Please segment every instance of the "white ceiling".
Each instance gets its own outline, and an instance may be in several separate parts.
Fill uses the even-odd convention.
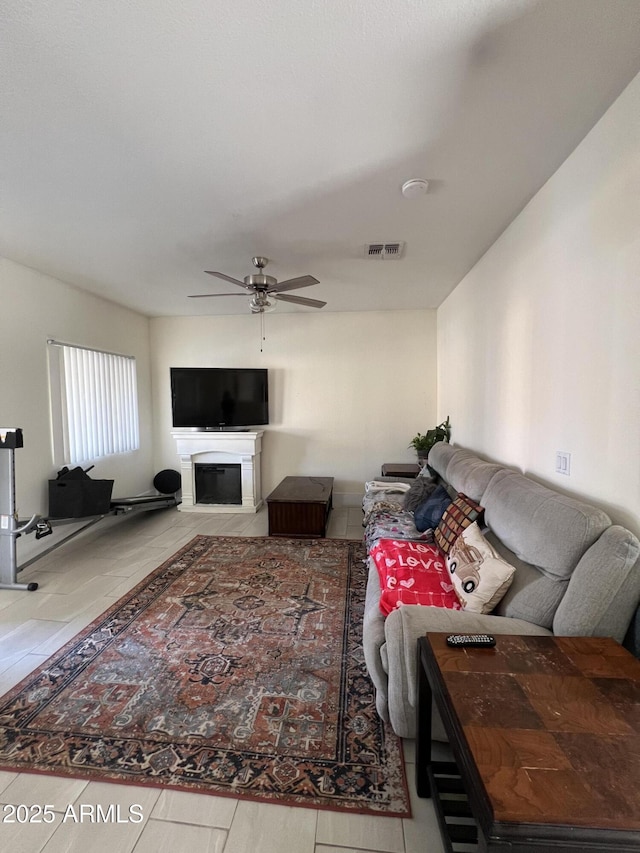
[[[640,70],[640,0],[181,0],[2,0],[0,16],[0,254],[152,316],[249,312],[245,299],[187,299],[188,294],[232,291],[234,287],[202,273],[204,269],[220,270],[239,279],[252,272],[251,257],[260,253],[272,259],[267,272],[281,279],[312,273],[321,283],[299,294],[329,302],[324,311],[437,307]],[[406,240],[402,260],[364,260],[366,242]],[[404,199],[400,185],[414,176],[430,180],[430,192],[422,198]],[[279,303],[278,312],[314,310]]]

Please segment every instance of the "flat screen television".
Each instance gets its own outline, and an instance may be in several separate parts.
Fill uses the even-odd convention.
[[[268,370],[260,368],[203,368],[171,367],[172,416],[174,428],[209,430],[265,425],[269,423],[268,398]]]

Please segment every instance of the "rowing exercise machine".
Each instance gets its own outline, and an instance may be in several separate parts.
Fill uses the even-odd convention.
[[[143,495],[116,499],[112,499],[110,505],[112,510],[116,515],[137,510],[149,510],[164,507],[176,506],[181,502],[176,496],[181,487],[181,475],[176,470],[166,469],[155,475],[153,482],[154,487],[159,494],[153,495]]]
[[[26,521],[22,521],[17,518],[15,503],[15,449],[23,447],[22,429],[17,428],[0,428],[0,589],[14,589],[36,591],[39,583],[17,584],[17,574],[48,553],[109,515],[118,515],[130,512],[176,506],[181,502],[177,496],[181,483],[180,473],[169,469],[159,472],[154,479],[154,486],[160,494],[122,498],[111,501],[109,511],[86,519],[81,527],[18,567],[16,543],[20,535],[34,532],[37,540],[53,532],[51,521],[36,514]],[[55,519],[54,524],[66,524],[80,519]]]
[[[26,521],[20,521],[17,516],[15,504],[15,449],[23,447],[22,430],[18,428],[0,429],[0,589],[18,589],[32,591],[38,589],[38,583],[34,582],[23,584],[17,583],[17,574],[20,570],[17,565],[16,541],[20,535],[35,532],[36,540],[53,532],[49,521],[36,514]]]

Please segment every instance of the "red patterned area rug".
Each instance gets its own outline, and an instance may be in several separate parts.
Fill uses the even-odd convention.
[[[0,769],[154,786],[319,808],[398,816],[410,814],[401,742],[376,714],[373,688],[364,665],[361,634],[366,576],[362,543],[339,540],[296,540],[198,536],[0,700]]]

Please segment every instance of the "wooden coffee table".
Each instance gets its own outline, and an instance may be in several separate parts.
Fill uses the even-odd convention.
[[[330,477],[317,477],[287,476],[266,499],[268,508],[269,536],[276,536],[302,538],[325,538],[329,514],[332,507],[332,492],[334,479]]]
[[[416,781],[419,796],[433,796],[447,850],[454,850],[447,831],[466,810],[476,821],[478,850],[520,853],[592,853],[640,851],[640,662],[612,639],[497,635],[495,649],[449,648],[444,633],[431,633],[418,640],[418,699]],[[455,759],[455,765],[431,760],[431,697],[438,707]],[[469,825],[459,831],[468,838]]]

